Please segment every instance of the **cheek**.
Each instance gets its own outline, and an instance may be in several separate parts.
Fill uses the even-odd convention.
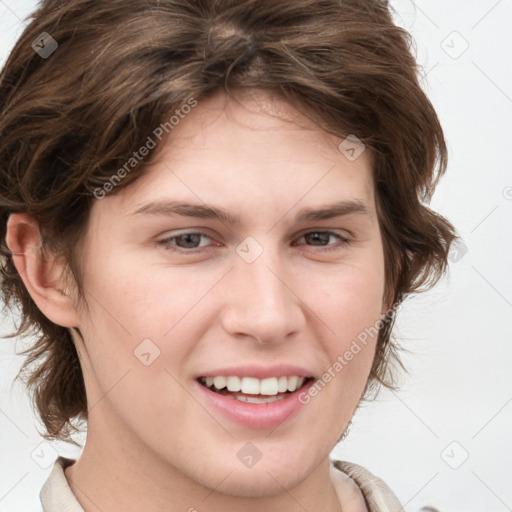
[[[90,306],[92,326],[99,334],[110,329],[123,333],[120,338],[130,337],[134,343],[138,338],[160,337],[171,327],[175,316],[173,312],[181,309],[181,305],[186,302],[186,289],[179,288],[179,283],[162,280],[163,272],[149,266],[147,262],[125,255],[111,254],[107,260],[92,268],[84,277],[85,287],[91,292],[86,295]]]
[[[180,336],[180,343],[170,343],[179,335],[181,326],[180,320],[197,300],[198,288],[182,293],[168,287],[153,274],[137,270],[137,265],[120,265],[104,266],[100,272],[91,275],[85,286],[90,293],[86,295],[90,308],[83,333],[87,341],[86,357],[90,366],[88,373],[88,400],[93,404],[101,404],[96,410],[96,414],[104,414],[113,422],[122,417],[143,437],[148,425],[148,419],[160,428],[172,429],[168,419],[185,413],[193,404],[179,383],[182,379],[180,372],[185,365],[191,345],[185,336]],[[111,411],[116,411],[115,416],[111,416]],[[190,327],[190,322],[182,322]]]
[[[384,289],[384,280],[383,265],[378,259],[370,264],[360,264],[347,266],[331,272],[322,279],[317,280],[313,291],[308,291],[310,303],[315,305],[313,309],[324,322],[331,335],[325,339],[332,339],[334,344],[339,343],[343,344],[355,337],[365,329],[375,324],[382,312],[382,305]]]
[[[88,340],[88,355],[93,365],[93,369],[103,388],[108,388],[129,369],[139,370],[143,363],[155,360],[155,365],[151,364],[151,371],[159,366],[181,369],[194,345],[193,340],[201,336],[201,325],[193,320],[202,305],[201,300],[219,279],[217,275],[205,276],[198,280],[190,276],[190,270],[185,270],[150,266],[141,259],[116,257],[111,257],[84,276],[86,295],[90,312],[84,319],[84,334]],[[171,342],[178,338],[180,343]]]
[[[351,410],[357,403],[365,385],[373,362],[380,324],[384,286],[384,268],[382,260],[376,257],[369,261],[345,267],[336,272],[331,271],[328,279],[318,280],[313,292],[309,292],[308,302],[315,305],[312,309],[322,321],[323,341],[323,351],[325,355],[323,380],[330,390],[331,400],[345,403],[345,410]]]

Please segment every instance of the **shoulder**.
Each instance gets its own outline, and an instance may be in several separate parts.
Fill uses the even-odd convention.
[[[369,512],[402,512],[403,508],[395,495],[385,482],[360,465],[349,462],[334,460],[332,462],[334,467],[352,479],[357,485],[361,491],[366,503]]]

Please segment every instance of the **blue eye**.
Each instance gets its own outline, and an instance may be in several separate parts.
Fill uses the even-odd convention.
[[[168,237],[157,242],[167,250],[177,252],[195,254],[199,248],[204,247],[208,248],[212,247],[201,243],[201,237],[212,240],[209,236],[202,232],[196,231],[191,231]],[[311,231],[302,235],[298,240],[303,239],[312,244],[313,247],[319,247],[321,251],[339,250],[344,247],[350,244],[349,240],[338,233],[331,231]],[[337,239],[339,243],[337,244],[328,243],[331,238]]]

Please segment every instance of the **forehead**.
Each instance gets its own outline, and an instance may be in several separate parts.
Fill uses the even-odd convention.
[[[202,201],[215,204],[231,204],[239,209],[244,205],[258,209],[285,202],[289,207],[295,202],[333,201],[337,199],[354,198],[373,206],[373,184],[369,151],[365,151],[354,161],[348,160],[338,147],[343,138],[327,133],[306,117],[305,112],[270,92],[251,89],[232,98],[223,93],[218,93],[201,101],[173,127],[168,139],[164,141],[154,162],[139,179],[111,199],[122,212],[133,210],[147,200],[169,196],[173,199]]]
[[[258,160],[269,164],[284,155],[293,161],[307,157],[306,161],[320,158],[328,158],[335,162],[340,162],[339,138],[325,131],[308,117],[311,113],[309,108],[301,104],[292,104],[274,91],[250,89],[236,92],[232,96],[220,91],[205,99],[201,100],[191,113],[185,116],[172,130],[166,149],[172,151],[174,160],[178,160],[183,153],[187,157],[191,152],[208,150],[239,157],[240,162],[244,160],[244,155],[253,154]],[[254,151],[250,150],[254,144]]]

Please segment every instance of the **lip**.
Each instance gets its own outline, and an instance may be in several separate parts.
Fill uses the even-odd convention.
[[[307,391],[314,383],[316,379],[312,379],[282,400],[266,404],[252,404],[244,402],[213,392],[196,380],[194,382],[200,395],[206,403],[206,407],[213,412],[213,416],[219,414],[241,426],[254,429],[266,429],[275,428],[290,420],[300,412],[305,404],[299,401],[299,395]],[[212,373],[202,376],[227,375],[237,376],[238,371],[226,373]],[[283,373],[279,376],[286,375],[297,375],[296,369],[290,373]],[[251,375],[244,372],[243,376],[256,376],[256,372]],[[267,371],[263,377],[279,375],[275,373],[269,376]]]
[[[225,367],[207,371],[203,373],[196,375],[196,379],[200,377],[211,377],[222,376],[226,377],[230,376],[247,377],[251,377],[261,379],[273,377],[289,376],[310,377],[316,377],[311,371],[301,367],[285,364],[279,364],[281,365],[264,366],[248,365]]]

